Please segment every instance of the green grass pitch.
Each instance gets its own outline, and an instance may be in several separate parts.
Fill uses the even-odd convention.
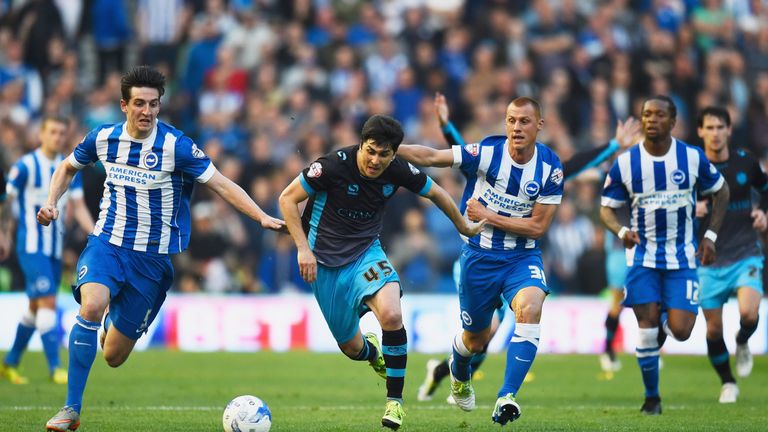
[[[273,431],[381,431],[380,420],[384,408],[385,384],[366,364],[349,361],[342,354],[282,353],[187,353],[164,351],[135,352],[126,364],[117,369],[110,369],[98,355],[86,391],[81,431],[222,431],[221,417],[225,404],[236,395],[252,394],[266,400],[273,414]],[[665,356],[660,379],[664,413],[658,417],[644,417],[638,412],[642,401],[642,383],[634,357],[622,356],[624,368],[609,379],[600,373],[597,358],[583,355],[539,355],[533,367],[534,380],[524,385],[518,399],[522,409],[522,417],[502,430],[549,431],[653,431],[766,430],[768,396],[768,358],[757,355],[752,377],[740,380],[741,397],[736,405],[718,405],[719,381],[705,356]],[[405,392],[407,417],[401,430],[407,432],[474,431],[499,430],[489,419],[503,373],[504,354],[491,355],[482,368],[483,376],[475,381],[478,409],[468,414],[444,403],[449,386],[444,382],[432,402],[416,402],[415,393],[424,375],[426,355],[410,354]],[[32,380],[27,386],[13,386],[6,381],[0,381],[0,431],[38,431],[63,403],[66,389],[48,382],[42,353],[25,354],[22,371]]]

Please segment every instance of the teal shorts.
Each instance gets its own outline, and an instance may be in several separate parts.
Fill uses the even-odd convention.
[[[340,267],[328,267],[318,264],[316,281],[311,284],[312,290],[330,330],[338,344],[342,344],[352,340],[359,328],[360,317],[370,310],[365,302],[387,284],[393,282],[400,283],[399,276],[392,266],[381,247],[380,240],[376,240],[362,255],[352,262]]]
[[[606,252],[606,274],[608,286],[614,289],[622,289],[624,285],[628,269],[626,262],[626,254],[624,249],[619,250],[611,250]]]
[[[755,256],[746,258],[728,266],[715,268],[709,267],[701,267],[697,269],[700,281],[699,301],[702,309],[716,309],[722,307],[737,288],[748,287],[757,291],[762,295],[764,291],[762,280],[763,256]]]

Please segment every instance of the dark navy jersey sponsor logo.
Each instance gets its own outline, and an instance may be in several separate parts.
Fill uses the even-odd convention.
[[[371,211],[350,209],[339,208],[337,211],[338,214],[343,217],[351,220],[360,221],[367,221],[373,219],[377,213],[375,211]]]
[[[670,178],[671,182],[676,185],[680,185],[681,184],[686,180],[686,176],[684,172],[680,169],[676,169],[671,173]]]
[[[385,197],[388,197],[392,195],[394,191],[394,185],[392,184],[385,184],[383,187],[382,192]]]
[[[538,183],[534,181],[528,181],[525,185],[524,187],[526,194],[530,196],[531,197],[535,196],[539,193],[540,187]]]
[[[348,195],[353,196],[357,196],[359,193],[359,185],[355,184],[351,184],[350,186],[349,184],[347,191]]]

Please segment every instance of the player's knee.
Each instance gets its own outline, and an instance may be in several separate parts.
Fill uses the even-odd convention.
[[[41,335],[47,333],[55,328],[56,324],[56,314],[55,310],[46,308],[40,308],[37,312],[35,322],[35,326]]]
[[[759,315],[757,310],[753,311],[744,312],[741,316],[741,326],[749,328],[756,326],[759,318]]]
[[[383,330],[391,331],[395,330],[399,330],[402,326],[402,315],[400,311],[383,311],[380,315],[380,324]]]
[[[683,327],[669,327],[675,339],[682,342],[687,340],[690,338],[692,331],[692,326],[687,326]]]
[[[712,340],[718,340],[722,338],[723,336],[722,328],[718,326],[707,326],[706,338]]]
[[[107,304],[101,304],[101,302],[95,301],[83,301],[80,310],[80,316],[85,319],[92,322],[100,322]]]
[[[129,353],[124,353],[119,350],[115,349],[110,349],[107,347],[105,347],[104,352],[104,357],[107,364],[111,367],[116,368],[122,365],[127,359]]]
[[[467,347],[473,354],[477,354],[482,353],[485,351],[485,347],[487,343],[480,339],[471,339],[467,345]]]
[[[541,314],[541,305],[537,303],[529,303],[520,306],[518,311],[516,311],[517,322],[520,323],[534,324],[538,324],[540,320]]]

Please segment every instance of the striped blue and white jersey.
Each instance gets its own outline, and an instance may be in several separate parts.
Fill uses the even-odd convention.
[[[634,255],[631,259],[632,265],[662,269],[696,269],[695,251],[697,247],[694,229],[695,206],[697,193],[705,195],[718,191],[724,183],[724,178],[708,160],[702,150],[674,138],[667,155],[657,157],[650,155],[640,143],[618,157],[607,176],[600,205],[617,209],[630,201],[631,229],[639,234],[640,242],[634,249]]]
[[[15,203],[14,208],[17,213],[17,222],[16,249],[18,254],[41,254],[48,257],[61,258],[63,249],[64,221],[60,219],[52,221],[47,227],[37,223],[36,216],[41,207],[45,205],[48,197],[50,182],[53,173],[64,158],[58,154],[53,160],[49,159],[38,149],[23,156],[14,164],[9,173],[9,178],[6,188],[7,194]],[[68,198],[82,198],[83,194],[81,175],[75,175],[68,192],[59,201],[58,208],[61,216],[65,213]]]
[[[545,145],[537,142],[532,159],[524,165],[517,164],[509,154],[507,137],[503,136],[488,136],[480,142],[459,146],[452,146],[454,167],[458,167],[463,173],[467,180],[460,208],[462,214],[466,214],[466,201],[474,197],[489,209],[502,216],[517,218],[531,218],[534,203],[559,205],[561,201],[563,188],[563,172],[561,162],[555,153]],[[539,246],[537,240],[519,236],[487,225],[480,234],[465,240],[471,245],[479,248],[498,251],[535,249]]]
[[[191,139],[175,128],[158,120],[149,137],[139,140],[128,136],[125,123],[101,126],[91,131],[75,149],[69,158],[70,163],[79,170],[99,160],[104,165],[106,176],[98,220],[93,233],[114,245],[137,251],[164,254],[179,253],[187,247],[191,231],[189,201],[195,181],[205,183],[215,174],[216,168]]]

